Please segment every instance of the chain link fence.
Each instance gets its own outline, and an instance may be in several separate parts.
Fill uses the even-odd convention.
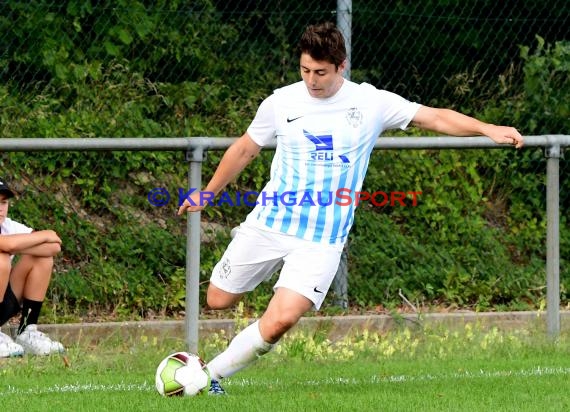
[[[30,1],[3,1],[0,5],[1,78],[5,82],[18,82],[21,88],[54,78],[70,79],[92,75],[111,61],[122,59],[150,81],[174,83],[239,75],[235,70],[246,70],[250,64],[281,74],[266,85],[268,90],[278,87],[296,71],[297,62],[295,48],[299,35],[307,24],[328,20],[337,21],[337,1],[310,1],[299,4],[278,0],[259,2],[198,0],[189,2],[167,1],[153,2],[131,1]],[[497,1],[486,0],[451,1],[432,0],[428,1],[339,1],[349,11],[342,16],[351,19],[351,60],[354,80],[369,82],[426,104],[451,105],[471,111],[496,96],[517,94],[522,78],[521,47],[536,48],[540,36],[548,44],[569,40],[570,5],[564,0]]]
[[[426,105],[453,108],[489,121],[513,124],[524,134],[568,134],[570,129],[570,4],[567,0],[529,1],[334,1],[173,1],[32,1],[0,1],[0,134],[4,137],[133,137],[238,136],[245,130],[262,98],[275,88],[299,79],[296,43],[306,24],[349,17],[350,37],[351,79],[365,81]],[[536,305],[544,286],[544,240],[545,236],[544,151],[530,149],[522,153],[441,151],[376,152],[373,156],[369,190],[424,190],[421,207],[404,211],[392,208],[381,215],[362,209],[350,243],[350,302],[369,307],[378,297],[361,290],[383,288],[382,296],[393,303],[399,291],[418,304],[438,301],[470,306],[490,295],[495,299],[482,305],[513,305],[509,290],[526,290],[520,305]],[[172,192],[185,185],[186,164],[183,155],[160,153],[51,153],[38,157],[23,153],[2,153],[2,164],[24,195],[14,213],[23,219],[40,212],[22,203],[40,198],[55,212],[48,220],[64,236],[68,248],[58,266],[51,297],[58,312],[62,305],[109,306],[115,311],[136,306],[145,317],[161,308],[182,308],[183,295],[171,290],[144,303],[128,293],[142,285],[141,277],[159,278],[163,284],[183,286],[184,246],[180,220],[173,217],[174,204],[161,208],[150,206],[146,196],[153,187],[166,187]],[[211,229],[206,235],[211,252],[204,260],[204,279],[229,238],[229,229],[249,211],[220,208],[203,213]],[[269,153],[255,169],[232,185],[233,189],[260,188],[268,168]],[[365,224],[375,224],[378,231],[393,231],[388,248],[381,242],[371,251]],[[561,162],[562,214],[570,205],[567,162]],[[482,269],[477,250],[497,265],[512,264],[512,274],[494,274],[491,266]],[[122,272],[134,273],[108,286],[89,278],[93,271],[104,272],[99,278],[119,278]],[[127,234],[113,230],[138,220],[137,245]],[[212,151],[206,159],[204,180],[210,176],[220,154]],[[417,275],[415,286],[398,281],[403,266]],[[435,232],[448,248],[440,251],[422,235]],[[561,247],[570,252],[569,224],[563,219]],[[517,285],[516,278],[521,267],[536,272],[536,276]],[[251,306],[261,306],[266,298],[262,291],[251,296]],[[106,243],[91,248],[77,237],[94,238]],[[421,275],[421,271],[443,274],[438,284]],[[475,209],[481,218],[462,227],[461,223]],[[127,260],[106,267],[110,255]],[[563,266],[563,297],[570,276]],[[143,258],[150,262],[141,273],[136,264]],[[493,236],[501,238],[501,251],[490,241]],[[497,290],[491,291],[506,276],[512,279]],[[377,187],[383,180],[394,187]],[[413,238],[427,243],[414,246]],[[44,224],[39,216],[31,219]]]

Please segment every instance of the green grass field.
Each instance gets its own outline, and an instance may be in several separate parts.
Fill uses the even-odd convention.
[[[199,396],[186,398],[162,398],[154,389],[154,371],[160,360],[170,352],[184,349],[184,342],[166,339],[162,342],[145,339],[127,341],[114,338],[94,346],[79,344],[68,349],[67,357],[28,357],[0,360],[0,404],[7,411],[323,411],[570,411],[570,351],[566,333],[555,341],[546,339],[543,332],[514,331],[504,332],[467,327],[459,331],[435,330],[399,330],[385,334],[363,333],[332,342],[319,333],[308,335],[304,332],[295,333],[285,339],[276,351],[261,359],[258,363],[223,382],[228,395],[224,397]],[[215,338],[203,344],[202,356],[209,360],[224,344],[223,339]]]

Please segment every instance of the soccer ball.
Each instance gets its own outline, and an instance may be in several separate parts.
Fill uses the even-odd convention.
[[[163,396],[193,396],[200,393],[209,386],[210,382],[209,374],[205,366],[205,362],[197,355],[186,352],[177,352],[168,356],[160,362],[156,371],[155,380],[156,390]]]

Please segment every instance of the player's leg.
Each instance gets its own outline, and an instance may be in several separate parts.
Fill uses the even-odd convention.
[[[59,342],[51,340],[45,333],[41,332],[37,329],[38,320],[45,297],[51,278],[53,267],[53,257],[22,255],[12,270],[10,276],[10,284],[14,293],[22,303],[22,315],[16,338],[16,342],[23,346],[27,353],[39,355],[46,355],[54,353],[59,353],[64,351],[63,345]]]
[[[10,278],[10,283],[11,287],[19,301],[23,303],[23,312],[18,333],[22,332],[28,324],[37,324],[39,313],[47,291],[51,277],[53,266],[53,257],[39,257],[28,255],[22,255],[11,271]]]
[[[20,309],[20,304],[11,289],[9,283],[4,293],[3,301],[0,304],[0,320],[1,324],[5,323],[12,317],[19,313]],[[0,331],[0,358],[7,357],[22,356],[24,353],[24,348],[19,343],[15,342],[9,334]]]
[[[268,279],[281,265],[285,251],[281,249],[273,233],[257,229],[246,224],[243,224],[233,230],[232,240],[220,260],[214,268],[211,276],[206,298],[207,305],[211,309],[226,309],[236,304],[245,293],[253,290],[263,281]]]
[[[9,282],[10,278],[11,264],[10,254],[6,253],[0,253],[0,327],[19,311],[19,306],[17,300],[16,301],[18,311],[13,314],[13,295],[12,291],[8,291]]]
[[[296,324],[303,315],[312,308],[320,308],[337,269],[342,247],[319,245],[293,238],[285,242],[290,244],[291,249],[285,258],[285,262],[278,281],[275,286],[275,293],[270,302],[267,309],[260,319],[250,325],[233,338],[227,349],[212,360],[207,366],[212,377],[216,382],[220,379],[230,376],[254,362],[258,358],[270,351],[282,336]]]
[[[271,300],[266,311],[259,320],[251,324],[234,337],[225,351],[214,358],[207,366],[211,376],[216,381],[234,374],[252,363],[261,356],[269,352],[284,333],[297,323],[301,316],[313,307],[313,302],[301,295],[291,290],[284,288],[279,288]]]
[[[3,300],[0,303],[0,326],[4,325],[7,321],[20,312],[20,304],[18,300],[14,294],[9,283],[4,292]]]
[[[9,283],[9,278],[11,267],[11,262],[10,255],[6,253],[0,253],[0,326],[4,325],[12,317],[19,313],[20,309],[20,304],[13,292]],[[22,356],[24,352],[22,346],[14,342],[10,336],[0,331],[0,357]]]
[[[207,293],[207,304],[212,309],[224,309],[232,306],[242,297],[244,293],[252,290],[263,281],[271,277],[282,264],[282,258],[286,252],[281,246],[277,235],[243,224],[233,231],[233,239],[222,257],[213,270]],[[222,357],[217,359],[210,370],[212,381],[209,393],[218,395],[226,393],[217,381],[223,377],[225,372],[218,373],[215,364],[223,365],[234,362],[247,364],[251,363],[251,356],[257,357],[271,349],[272,345],[264,342],[259,333],[257,323],[248,327],[238,334],[232,341]]]
[[[209,309],[220,310],[229,308],[235,305],[240,299],[243,295],[243,293],[233,293],[227,292],[214,285],[211,282],[208,286],[207,295],[207,305]]]
[[[259,320],[259,329],[260,337],[266,342],[273,344],[277,343],[286,332],[296,325],[302,316],[314,307],[314,303],[306,297],[294,291],[284,287],[276,288],[275,293],[269,303],[268,307]]]

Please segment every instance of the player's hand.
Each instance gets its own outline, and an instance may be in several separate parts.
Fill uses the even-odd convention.
[[[517,129],[513,127],[503,126],[489,125],[487,129],[485,130],[485,134],[495,142],[499,144],[507,144],[515,146],[517,149],[521,148],[524,144],[524,140],[523,136],[519,133]]]
[[[207,202],[201,199],[200,192],[191,194],[187,199],[186,198],[178,210],[177,215],[181,215],[185,212],[195,212],[203,210]]]
[[[61,244],[62,242],[60,238],[55,231],[51,230],[43,230],[39,232],[44,236],[44,242],[47,243],[56,243]]]

